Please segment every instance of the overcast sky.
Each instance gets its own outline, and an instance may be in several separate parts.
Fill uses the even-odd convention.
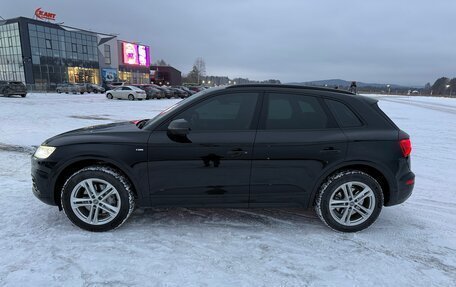
[[[57,14],[57,22],[63,22],[68,25],[100,32],[119,34],[120,39],[140,42],[150,45],[152,61],[162,58],[185,73],[189,71],[195,59],[200,56],[206,60],[207,74],[234,77],[246,77],[256,80],[274,78],[286,82],[306,81],[335,78],[369,82],[423,85],[441,76],[456,77],[456,38],[454,33],[456,0],[413,1],[403,0],[313,0],[299,1],[283,0],[277,1],[255,0],[198,0],[108,1],[92,0],[64,1],[60,0],[32,1],[2,0],[0,14],[4,19],[20,16],[33,17],[34,10],[38,7]]]

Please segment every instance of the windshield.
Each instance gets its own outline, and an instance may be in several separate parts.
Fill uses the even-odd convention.
[[[183,100],[164,110],[154,117],[147,122],[144,126],[147,127],[154,125],[156,123],[160,122],[161,119],[165,117],[170,113],[188,102],[190,102],[196,100],[200,97],[204,95],[209,91],[205,90],[195,94],[190,97],[186,98]],[[217,88],[214,88],[210,90],[213,91]],[[222,89],[222,87],[221,87],[217,89]]]

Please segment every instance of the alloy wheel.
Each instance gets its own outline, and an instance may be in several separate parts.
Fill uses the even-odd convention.
[[[105,180],[94,178],[90,178],[82,181],[75,186],[72,191],[70,197],[70,201],[71,207],[77,217],[85,223],[93,225],[100,225],[105,224],[113,220],[119,213],[121,205],[120,195],[116,188]]]
[[[366,221],[371,216],[374,211],[376,203],[375,194],[369,186],[361,182],[351,181],[343,184],[336,188],[332,194],[329,201],[329,207],[330,213],[334,220],[345,226],[351,226],[358,225]]]

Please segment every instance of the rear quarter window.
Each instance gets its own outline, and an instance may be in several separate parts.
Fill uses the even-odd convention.
[[[328,106],[330,110],[333,114],[340,126],[341,127],[345,128],[352,127],[358,127],[363,125],[359,118],[357,116],[348,106],[341,102],[333,100],[325,99],[325,101]]]

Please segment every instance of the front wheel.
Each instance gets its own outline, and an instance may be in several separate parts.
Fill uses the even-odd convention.
[[[76,225],[81,228],[89,231],[100,232],[114,229],[122,225],[128,218],[134,209],[135,204],[135,200],[131,185],[128,179],[116,170],[105,166],[91,166],[82,169],[70,176],[61,191],[61,204],[68,218]]]
[[[128,96],[128,100],[132,101],[136,98],[131,94],[129,95]]]
[[[322,185],[316,198],[315,209],[319,217],[326,225],[335,230],[343,232],[355,232],[360,231],[368,227],[375,222],[379,215],[383,206],[383,193],[380,185],[373,177],[361,171],[353,170],[347,170],[335,174],[327,179],[327,181]]]
[[[113,99],[113,97],[111,93],[109,93],[105,96],[109,99]]]

